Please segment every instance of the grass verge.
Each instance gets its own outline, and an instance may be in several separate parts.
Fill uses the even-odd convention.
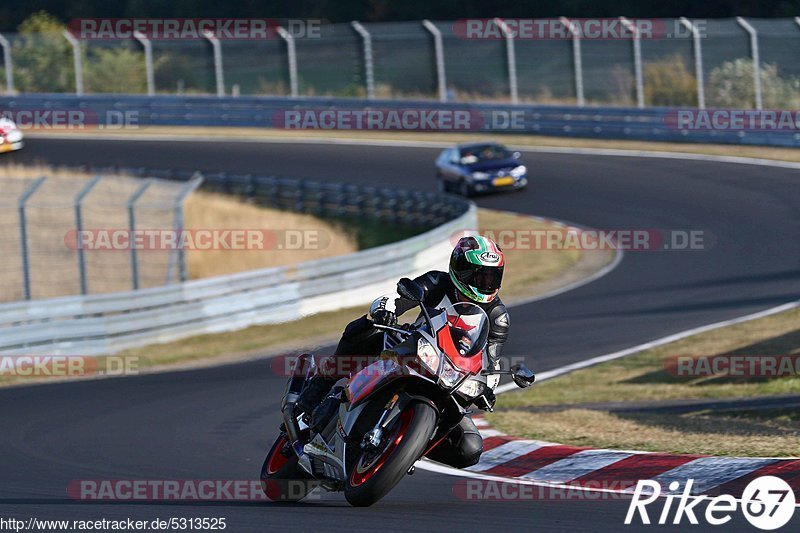
[[[498,402],[498,410],[487,418],[496,428],[511,434],[566,444],[679,453],[750,456],[800,456],[800,421],[796,410],[778,409],[742,412],[699,410],[692,412],[668,413],[597,408],[596,403],[614,402],[615,406],[640,405],[644,402],[675,400],[745,398],[800,394],[800,381],[796,373],[780,377],[736,376],[724,373],[697,375],[686,377],[677,375],[671,363],[678,356],[755,356],[800,354],[800,308],[775,315],[703,333],[627,357],[585,369],[541,383],[526,391],[507,394]]]

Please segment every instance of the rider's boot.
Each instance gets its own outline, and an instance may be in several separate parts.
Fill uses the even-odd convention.
[[[321,402],[336,381],[336,378],[318,375],[311,378],[297,400],[297,405],[300,410],[310,416],[314,410]]]
[[[330,392],[314,410],[311,419],[311,426],[314,431],[318,433],[322,432],[330,421],[336,414],[342,401],[341,396],[344,387],[340,385],[336,385]]]

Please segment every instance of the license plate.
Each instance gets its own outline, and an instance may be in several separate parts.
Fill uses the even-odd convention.
[[[514,181],[514,177],[498,177],[500,178],[495,178],[492,183],[495,186],[504,186],[513,185]]]

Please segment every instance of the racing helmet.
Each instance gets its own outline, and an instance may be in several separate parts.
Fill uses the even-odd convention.
[[[494,241],[485,237],[477,235],[464,237],[460,239],[452,252],[449,267],[449,274],[452,281],[458,290],[470,300],[479,303],[489,303],[496,297],[501,285],[504,267],[504,254]]]

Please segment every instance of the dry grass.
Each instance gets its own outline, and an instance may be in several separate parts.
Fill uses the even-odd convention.
[[[562,411],[532,415],[528,412],[514,410],[498,412],[491,416],[492,424],[500,428],[513,428],[515,434],[521,434],[531,438],[573,445],[663,452],[739,456],[800,456],[800,423],[796,421],[772,420],[750,420],[737,417],[690,414],[681,415],[612,413],[583,409],[569,409]]]
[[[0,178],[5,194],[0,209],[0,222],[6,230],[0,237],[0,247],[5,259],[0,284],[0,301],[13,301],[23,298],[18,216],[15,201],[33,179],[43,174],[49,177],[30,199],[27,212],[32,294],[34,299],[79,294],[78,253],[65,245],[65,233],[75,228],[74,197],[91,176],[78,172],[39,166],[8,165],[0,168]],[[355,240],[344,231],[313,216],[262,208],[234,198],[196,192],[187,199],[185,210],[185,227],[189,229],[229,229],[266,230],[280,236],[287,230],[315,231],[321,245],[312,249],[224,250],[194,250],[187,253],[188,276],[193,279],[284,265],[354,252],[358,248]],[[83,216],[85,229],[127,229],[126,199],[142,184],[140,179],[123,176],[110,176],[98,184],[84,200]],[[85,251],[90,294],[131,290],[130,256],[126,252]],[[171,202],[180,186],[176,182],[156,181],[137,204],[137,228],[172,228],[174,224]],[[164,285],[170,271],[176,280],[174,259],[169,252],[148,250],[139,254],[140,287]]]
[[[188,198],[185,207],[186,229],[235,229],[262,230],[278,236],[283,235],[288,230],[293,232],[300,231],[318,238],[319,246],[311,246],[298,249],[276,248],[265,250],[194,250],[187,253],[189,277],[195,279],[278,266],[290,265],[307,261],[357,252],[357,245],[353,237],[336,227],[310,215],[281,211],[255,206],[233,198],[201,192],[197,192]]]
[[[339,138],[393,141],[423,141],[447,144],[461,142],[494,140],[516,146],[619,149],[637,151],[658,151],[733,156],[800,162],[800,151],[792,148],[780,148],[752,146],[656,142],[571,138],[516,134],[503,135],[499,134],[482,134],[358,131],[334,131],[282,130],[262,128],[225,128],[225,137],[231,139],[335,139]],[[219,137],[219,129],[197,127],[149,126],[147,127],[118,130],[104,130],[103,135],[110,137],[117,135],[163,135],[204,136]],[[73,131],[46,130],[47,134],[79,135],[85,132]],[[87,130],[87,134],[97,133]],[[36,138],[33,132],[30,138]]]
[[[784,394],[800,394],[800,377],[739,380],[710,377],[685,378],[673,376],[665,367],[665,361],[679,355],[748,354],[753,355],[800,354],[800,308],[779,314],[707,332],[623,358],[582,370],[538,384],[528,391],[513,393],[503,397],[503,407],[569,404],[591,402],[648,401],[678,399],[707,399],[749,397]]]
[[[800,428],[795,418],[765,414],[762,420],[757,421],[700,413],[691,413],[683,415],[625,414],[573,409],[537,412],[536,406],[567,405],[598,402],[629,402],[686,399],[747,398],[769,395],[800,394],[800,379],[796,376],[772,378],[733,378],[729,376],[678,377],[667,371],[665,362],[678,355],[775,355],[800,353],[800,310],[796,309],[776,315],[700,334],[634,355],[579,371],[541,383],[529,390],[504,395],[497,406],[504,411],[490,415],[491,422],[503,431],[552,441],[586,445],[680,452],[758,455],[800,454]]]

